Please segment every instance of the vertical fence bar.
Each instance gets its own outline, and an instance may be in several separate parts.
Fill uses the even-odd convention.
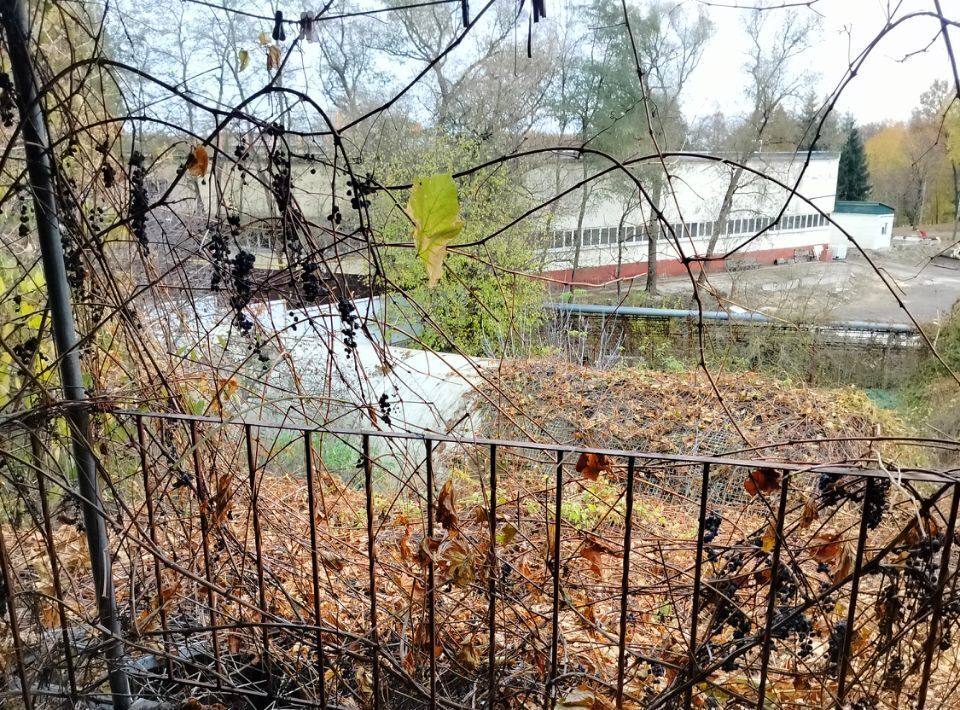
[[[947,528],[943,544],[936,593],[934,597],[929,631],[926,641],[925,656],[921,679],[921,685],[918,691],[917,710],[924,710],[931,672],[933,656],[938,643],[937,637],[942,609],[943,595],[950,566],[950,559],[955,532],[958,513],[960,506],[960,484],[954,484],[953,489],[953,494]]]
[[[688,670],[690,684],[685,693],[684,707],[688,709],[692,706],[693,683],[698,665],[696,659],[698,628],[698,619],[700,608],[705,526],[709,495],[709,485],[710,463],[704,463],[702,467],[700,503],[698,517],[697,545],[694,572],[694,582],[691,621]]]
[[[112,571],[112,559],[97,475],[96,461],[90,446],[90,427],[89,416],[84,404],[87,400],[76,336],[71,290],[66,271],[58,205],[53,179],[50,143],[29,45],[31,37],[26,0],[10,0],[4,3],[0,19],[5,34],[21,124],[25,161],[35,208],[37,229],[63,397],[68,405],[65,414],[68,423],[96,595],[97,612],[104,632],[101,654],[106,661],[112,702],[116,710],[126,710],[130,703],[129,681],[123,667],[124,651],[116,603]]]
[[[858,535],[855,563],[853,571],[851,593],[843,640],[837,666],[839,674],[838,678],[837,701],[841,706],[847,690],[846,685],[846,679],[850,658],[850,650],[854,634],[855,617],[858,599],[868,529],[866,511],[867,501],[871,500],[876,483],[874,477],[869,477],[866,482],[866,488]]]
[[[263,649],[263,663],[269,680],[272,672],[270,660],[268,628],[265,623],[267,615],[262,548],[262,535],[259,514],[259,490],[256,478],[257,469],[256,454],[254,450],[252,428],[251,424],[244,424],[244,433],[246,444],[247,463],[249,479],[251,512],[254,535],[258,589],[258,598],[260,606],[260,618]]]
[[[319,585],[318,545],[316,524],[317,506],[314,480],[312,432],[304,431],[305,471],[308,497],[312,584],[314,621],[316,629],[317,661],[318,666],[319,702],[320,708],[326,708],[325,675],[325,658],[323,648],[323,637],[321,629],[321,615]]]
[[[771,573],[768,604],[762,644],[760,677],[758,691],[758,709],[763,710],[765,703],[764,699],[769,663],[771,644],[771,628],[775,611],[779,583],[780,561],[783,539],[783,531],[789,484],[790,478],[783,474],[776,522],[774,546],[772,553]]]
[[[15,602],[16,597],[13,577],[10,566],[10,562],[2,529],[0,525],[0,565],[3,582],[8,621],[14,646],[13,650],[17,672],[21,686],[21,692],[25,710],[33,710],[33,699],[28,681],[22,652],[24,647],[21,640]]]
[[[138,445],[148,523],[148,533],[153,547],[158,550],[158,543],[153,495],[155,490],[151,485],[147,453],[146,435],[142,416],[135,416]],[[173,682],[174,678],[173,664],[170,653],[171,647],[168,632],[166,609],[162,593],[163,588],[160,561],[157,555],[153,554],[153,568],[157,592],[158,612],[161,624],[161,635],[164,648],[164,655],[168,678]]]
[[[627,467],[623,555],[623,563],[621,579],[621,588],[619,630],[619,645],[617,675],[616,706],[618,710],[623,710],[623,699],[626,653],[626,637],[628,606],[630,562],[632,539],[632,520],[634,501],[635,475],[635,458],[629,457]]]
[[[62,641],[64,649],[64,659],[71,704],[77,705],[77,688],[70,634],[68,627],[60,573],[59,560],[53,538],[52,522],[47,495],[42,446],[37,434],[32,429],[30,433],[33,462],[36,468],[36,474],[41,513],[43,521],[47,554],[50,562],[52,582],[59,616]]]
[[[372,474],[372,462],[370,456],[370,438],[368,434],[362,434],[362,453],[364,469],[368,547],[370,611],[371,621],[371,644],[373,703],[374,708],[380,708],[380,676],[379,641],[377,619],[377,598],[375,564],[375,545]]]
[[[562,495],[563,477],[563,462],[564,452],[558,450],[556,453],[554,531],[553,543],[554,553],[552,561],[553,573],[550,668],[545,690],[545,704],[546,708],[552,708],[554,704],[555,690],[554,685],[557,675],[558,662],[559,628],[560,562]]]
[[[429,689],[429,710],[436,710],[436,651],[435,598],[434,560],[432,555],[428,555],[426,600],[427,604],[429,643],[429,666],[430,670]],[[427,534],[428,541],[432,540],[434,532],[434,476],[432,454],[433,456],[433,442],[429,439],[425,439],[426,457]]]
[[[217,690],[222,690],[223,667],[221,657],[218,631],[217,627],[216,600],[211,576],[212,564],[209,546],[209,524],[206,512],[206,504],[209,499],[207,486],[202,474],[199,455],[199,440],[196,421],[191,419],[189,423],[189,431],[195,480],[199,504],[199,516],[201,527],[201,536],[204,567],[205,586],[208,605],[211,634],[215,664],[215,682]]]
[[[489,597],[488,612],[488,695],[487,707],[493,710],[496,704],[496,626],[495,620],[496,604],[496,588],[498,572],[497,568],[496,545],[497,485],[497,444],[490,444],[489,451],[489,503],[488,520],[490,537],[488,559],[488,593]]]

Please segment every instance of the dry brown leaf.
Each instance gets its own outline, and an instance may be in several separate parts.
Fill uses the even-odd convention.
[[[572,691],[562,698],[556,706],[557,710],[562,710],[572,708],[589,708],[593,709],[598,707],[598,701],[594,693],[585,687],[581,687]]]
[[[586,541],[580,550],[580,555],[590,562],[590,568],[592,572],[598,576],[602,576],[602,566],[603,556],[607,551],[601,546],[592,541]]]
[[[800,521],[800,529],[807,529],[818,518],[818,510],[816,498],[814,495],[809,496],[804,505]]]
[[[456,496],[452,479],[448,479],[443,485],[439,494],[436,505],[436,521],[447,530],[457,530],[458,520],[456,509]]]
[[[208,167],[209,157],[205,148],[201,145],[198,145],[193,148],[186,161],[186,169],[189,174],[198,177],[202,177],[206,175]]]
[[[556,554],[555,542],[556,530],[556,525],[553,523],[547,523],[546,548],[546,553],[545,558],[548,568],[552,565],[554,559]]]
[[[468,588],[476,579],[476,560],[474,554],[460,538],[449,539],[442,544],[438,553],[440,560],[446,563],[448,580],[454,585],[461,588]]]
[[[835,583],[844,579],[852,573],[854,562],[854,556],[851,551],[849,546],[841,543],[841,549],[838,559],[833,563],[833,573],[832,578]]]
[[[810,548],[811,554],[816,561],[832,563],[839,558],[843,550],[843,544],[837,533],[824,532],[817,535],[814,539],[814,543]]]
[[[218,703],[208,705],[200,702],[196,697],[190,697],[185,699],[180,706],[180,710],[225,710],[225,705]]]
[[[436,561],[436,554],[441,543],[440,539],[436,537],[425,537],[420,540],[417,550],[417,555],[416,559],[418,564],[422,569],[426,569],[429,564],[430,560]]]
[[[330,551],[325,549],[317,550],[321,564],[325,567],[334,571],[341,571],[344,567],[345,562],[341,557]]]
[[[489,518],[486,508],[480,505],[476,505],[471,510],[470,517],[473,522],[482,525],[487,525]]]
[[[586,453],[582,453],[579,457],[575,469],[579,473],[585,478],[592,481],[596,481],[600,473],[605,471],[609,472],[610,468],[609,462],[604,454]]]
[[[476,637],[472,637],[469,641],[461,645],[457,652],[456,656],[457,660],[469,669],[475,669],[481,666],[481,651],[482,647],[481,642]]]
[[[760,494],[767,494],[779,490],[781,477],[780,472],[772,469],[754,469],[747,478],[744,483],[744,488],[748,494],[754,497]]]
[[[280,48],[275,45],[269,45],[267,52],[267,70],[271,71],[275,70],[279,71],[281,62]]]
[[[405,525],[403,534],[398,541],[398,546],[401,558],[405,562],[409,562],[412,558],[412,552],[410,548],[410,540],[412,532],[411,527],[405,516],[401,515],[397,517],[397,524]]]

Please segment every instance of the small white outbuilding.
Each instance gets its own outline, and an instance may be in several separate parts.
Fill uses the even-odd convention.
[[[864,249],[885,249],[891,246],[895,212],[891,206],[878,202],[836,201],[832,217],[835,223],[841,227]],[[847,248],[852,246],[846,236],[839,229],[833,228],[831,232],[832,252],[838,256],[845,255]]]

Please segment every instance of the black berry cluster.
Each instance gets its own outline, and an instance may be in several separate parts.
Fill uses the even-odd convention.
[[[710,543],[717,537],[722,520],[721,516],[717,512],[712,512],[705,518],[704,525],[704,530],[703,539],[705,543]]]
[[[341,224],[342,220],[342,214],[340,210],[338,205],[334,204],[331,209],[331,212],[327,216],[327,221],[331,222],[333,225],[337,225]]]
[[[13,126],[16,114],[16,93],[10,77],[7,72],[0,72],[0,120],[5,128],[9,128]]]
[[[387,394],[383,393],[378,400],[379,408],[380,406],[381,417],[386,426],[392,426],[391,413],[392,409],[392,405]]]
[[[844,638],[846,634],[847,625],[845,621],[839,621],[831,628],[828,643],[828,650],[827,654],[828,662],[828,672],[832,674],[837,674],[840,657],[843,648]]]
[[[28,236],[30,232],[30,208],[23,191],[18,191],[19,211],[19,221],[18,234],[22,239]]]
[[[868,487],[864,495],[863,512],[869,529],[876,529],[882,520],[887,510],[890,486],[891,484],[889,478],[878,478],[873,481],[872,488]]]
[[[364,177],[355,181],[350,179],[347,183],[348,187],[347,195],[351,197],[351,207],[355,210],[369,207],[370,203],[367,196],[374,191],[373,180],[372,174],[367,173]]]
[[[345,336],[346,354],[349,359],[357,347],[356,335],[359,325],[355,307],[349,300],[343,299],[338,302],[338,308],[342,324],[342,334]]]
[[[953,643],[952,638],[953,630],[960,618],[960,599],[953,599],[944,606],[941,613],[940,626],[940,634],[939,647],[942,652],[950,649]]]
[[[904,570],[905,587],[907,594],[922,601],[929,601],[936,591],[939,567],[939,553],[942,546],[942,535],[928,536],[922,538],[918,543],[907,550],[907,557]]]
[[[40,341],[38,337],[33,336],[12,347],[13,354],[23,363],[27,363],[31,362],[35,354],[43,361],[47,359],[39,349]]]
[[[103,182],[104,188],[109,189],[113,188],[116,183],[116,171],[113,166],[109,161],[109,148],[105,142],[100,142],[95,148],[96,152],[103,156],[104,161],[100,169],[101,177]]]
[[[797,576],[788,566],[780,566],[778,573],[777,595],[780,602],[784,604],[794,599],[798,593],[798,581]]]
[[[205,247],[209,250],[213,268],[210,285],[211,291],[218,292],[221,284],[229,273],[230,255],[230,242],[220,223],[209,225],[210,238]],[[236,240],[240,231],[240,217],[236,214],[228,214],[227,221],[229,236]]]
[[[894,584],[890,584],[885,587],[881,591],[878,597],[877,607],[878,613],[878,630],[882,638],[888,639],[892,636],[894,623],[900,620],[903,607],[903,603],[899,595],[898,587]]]
[[[132,168],[130,179],[131,183],[131,189],[128,215],[132,232],[140,245],[144,253],[148,253],[148,239],[146,231],[146,219],[149,206],[144,182],[146,173],[144,166],[145,158],[139,151],[134,151],[130,159],[130,164]]]
[[[323,285],[318,274],[319,266],[312,261],[308,261],[303,265],[302,278],[302,291],[304,300],[309,303],[315,301],[322,296],[326,296],[329,292]]]
[[[234,325],[245,335],[250,333],[254,324],[244,311],[252,296],[253,289],[250,277],[255,261],[255,256],[251,253],[241,249],[233,260],[231,275],[233,294],[230,300],[231,306],[234,310]]]
[[[888,664],[884,671],[883,680],[884,687],[891,689],[898,689],[902,686],[903,680],[903,675],[905,668],[902,658],[899,654],[892,655]]]
[[[872,487],[868,486],[866,481],[853,482],[828,474],[824,473],[819,476],[818,487],[822,505],[829,507],[847,501],[863,504],[863,514],[866,518],[868,527],[874,530],[880,523],[887,510],[890,485],[889,479],[874,479]]]
[[[811,655],[813,651],[813,645],[812,641],[813,629],[810,619],[802,613],[795,613],[795,608],[785,607],[777,611],[772,624],[772,637],[785,640],[791,637],[795,637],[797,644],[797,652],[800,658],[805,658]]]

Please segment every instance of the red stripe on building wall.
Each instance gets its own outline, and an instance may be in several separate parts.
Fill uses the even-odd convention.
[[[570,269],[542,272],[542,276],[563,284],[572,285],[600,285],[619,280],[633,279],[647,274],[647,262],[641,262],[620,265],[619,272],[616,264],[578,268],[575,273]],[[741,255],[735,255],[725,260],[716,260],[705,262],[706,270],[710,272],[725,271],[731,263],[740,262],[739,267],[773,265],[777,260],[798,261],[808,260],[803,255],[813,258],[813,248],[790,248],[752,251]],[[658,274],[665,277],[685,275],[687,270],[679,259],[658,260]],[[823,245],[820,261],[829,261],[831,257],[829,245]],[[699,273],[702,262],[691,263],[691,268],[695,274]]]

